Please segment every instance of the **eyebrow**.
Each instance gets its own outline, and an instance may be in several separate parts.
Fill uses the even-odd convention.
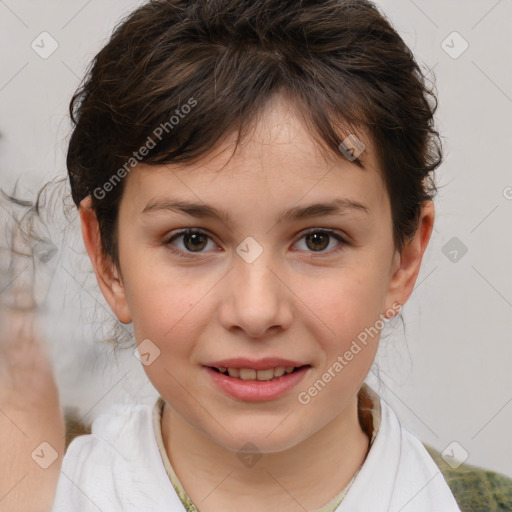
[[[278,223],[288,222],[300,220],[307,218],[347,213],[349,211],[356,211],[368,214],[370,209],[365,205],[357,201],[346,198],[336,198],[331,201],[324,203],[313,203],[306,206],[295,206],[280,213],[277,218]],[[183,213],[194,217],[203,218],[214,218],[222,221],[228,224],[232,221],[231,215],[226,211],[218,209],[210,205],[169,198],[157,198],[149,201],[141,213],[144,215],[157,212],[166,211],[171,211],[177,213]]]

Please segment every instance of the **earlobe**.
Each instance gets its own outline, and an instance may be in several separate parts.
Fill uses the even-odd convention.
[[[88,196],[81,201],[79,210],[83,240],[94,270],[98,284],[102,293],[112,310],[116,315],[119,321],[126,324],[132,321],[126,297],[124,285],[115,267],[104,255],[101,248],[101,240],[99,226],[94,210],[91,207],[91,197]]]
[[[413,290],[420,270],[423,257],[432,233],[435,214],[433,202],[428,200],[423,206],[421,211],[417,230],[413,237],[407,241],[400,252],[396,251],[393,261],[393,269],[391,278],[389,284],[386,305],[389,310],[396,303],[403,305],[409,298]]]

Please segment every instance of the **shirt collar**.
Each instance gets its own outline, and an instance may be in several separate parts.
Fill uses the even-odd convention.
[[[172,466],[164,446],[161,428],[162,415],[165,402],[161,396],[159,396],[153,408],[152,417],[153,428],[158,448],[167,474],[176,492],[187,512],[199,512],[183,487]],[[367,456],[372,446],[378,432],[381,420],[381,410],[379,397],[365,382],[358,393],[358,415],[361,426],[364,431],[368,436],[370,441]],[[345,488],[326,504],[313,512],[334,512],[348,492],[360,470],[359,468]]]

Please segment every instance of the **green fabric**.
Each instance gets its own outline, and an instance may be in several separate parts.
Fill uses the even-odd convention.
[[[455,469],[451,468],[443,459],[438,451],[423,443],[429,453],[440,469],[456,500],[462,512],[495,512],[512,511],[512,479],[498,473],[464,463]]]

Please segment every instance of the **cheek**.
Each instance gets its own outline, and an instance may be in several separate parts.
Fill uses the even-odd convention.
[[[371,263],[361,257],[359,264],[332,274],[328,279],[310,281],[304,291],[308,299],[304,301],[315,314],[307,316],[306,327],[322,347],[322,354],[317,361],[321,373],[329,371],[331,375],[325,375],[325,379],[334,382],[323,396],[325,400],[329,400],[342,390],[345,394],[349,389],[355,392],[366,376],[375,358],[383,324],[381,317],[385,297],[386,281],[384,272],[379,268],[377,263]]]
[[[336,336],[341,336],[345,341],[347,337],[357,335],[358,331],[374,324],[382,312],[382,308],[386,294],[386,286],[385,273],[370,265],[359,268],[351,268],[332,274],[329,278],[310,280],[301,290],[301,295],[308,298],[304,302],[326,325]]]
[[[184,275],[156,279],[154,275],[141,275],[140,278],[131,281],[129,292],[129,300],[133,313],[133,326],[136,341],[149,352],[156,355],[150,364],[144,364],[144,371],[153,385],[161,394],[174,403],[187,404],[187,394],[183,392],[187,366],[193,357],[195,342],[206,328],[208,317],[204,309],[207,302],[208,289],[203,280],[186,279]],[[171,393],[171,397],[165,394]]]
[[[127,298],[132,315],[135,335],[138,343],[146,338],[154,339],[156,343],[172,344],[178,347],[185,347],[187,339],[194,339],[194,333],[202,328],[201,322],[207,320],[206,315],[200,313],[203,299],[207,297],[209,291],[214,286],[215,282],[212,278],[196,279],[187,278],[187,272],[173,272],[171,276],[160,272],[141,272],[127,281],[129,284],[126,288]]]

